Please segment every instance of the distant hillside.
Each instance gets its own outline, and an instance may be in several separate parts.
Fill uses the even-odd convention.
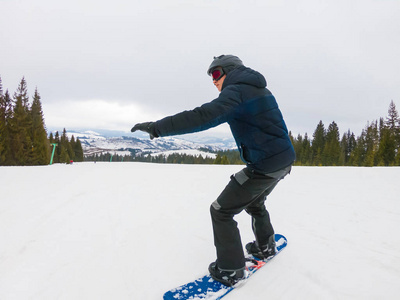
[[[153,140],[146,138],[130,137],[126,136],[114,137],[107,137],[99,133],[93,131],[75,132],[72,131],[67,133],[69,137],[73,136],[81,141],[85,156],[96,154],[107,153],[107,152],[120,155],[148,153],[157,154],[178,152],[180,154],[182,151],[195,150],[206,153],[232,149],[236,147],[233,139],[211,139],[203,138],[199,141],[189,141],[173,137],[158,138]]]

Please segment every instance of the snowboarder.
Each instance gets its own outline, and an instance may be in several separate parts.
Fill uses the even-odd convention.
[[[209,265],[210,275],[216,280],[228,285],[232,285],[245,277],[245,258],[239,231],[234,216],[245,210],[252,218],[252,227],[256,240],[246,245],[247,252],[259,258],[264,259],[275,254],[274,230],[265,203],[266,198],[275,187],[280,180],[290,173],[292,165],[295,159],[295,153],[289,137],[287,128],[280,110],[274,97],[266,87],[267,83],[263,75],[256,71],[246,67],[238,57],[231,55],[222,55],[214,58],[206,73],[211,76],[214,84],[220,93],[216,99],[192,110],[179,113],[154,122],[137,123],[130,131],[134,132],[138,130],[149,133],[151,139],[155,138],[196,132],[205,130],[226,122],[229,124],[242,159],[247,164],[244,169],[231,176],[230,181],[220,195],[210,206],[217,260]]]

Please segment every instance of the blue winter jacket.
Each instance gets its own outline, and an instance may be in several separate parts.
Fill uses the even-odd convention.
[[[170,116],[155,122],[155,130],[159,137],[191,133],[205,130],[226,122],[230,125],[231,130],[241,155],[242,160],[246,163],[248,167],[258,172],[266,174],[277,171],[292,164],[295,159],[295,152],[289,137],[287,128],[275,98],[266,87],[266,81],[263,75],[249,68],[243,66],[229,72],[224,81],[221,92],[218,98],[197,108]]]

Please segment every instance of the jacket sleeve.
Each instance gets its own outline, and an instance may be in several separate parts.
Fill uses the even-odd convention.
[[[192,110],[182,112],[175,115],[166,117],[156,122],[155,123],[155,129],[159,137],[177,135],[196,132],[206,130],[221,124],[227,122],[232,115],[235,109],[241,102],[240,89],[236,86],[232,85],[225,88],[216,99]]]

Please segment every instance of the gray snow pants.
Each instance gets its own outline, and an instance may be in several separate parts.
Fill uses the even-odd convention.
[[[271,193],[280,180],[292,171],[290,166],[276,172],[267,174],[260,174],[253,171],[247,167],[232,176],[230,181],[217,199],[211,205],[210,210],[212,221],[214,237],[214,242],[217,254],[218,267],[223,270],[239,270],[245,268],[245,259],[239,231],[234,216],[245,210],[252,218],[252,227],[256,240],[259,245],[267,245],[269,237],[274,234],[273,227],[270,220],[269,214],[265,206],[266,197]]]

